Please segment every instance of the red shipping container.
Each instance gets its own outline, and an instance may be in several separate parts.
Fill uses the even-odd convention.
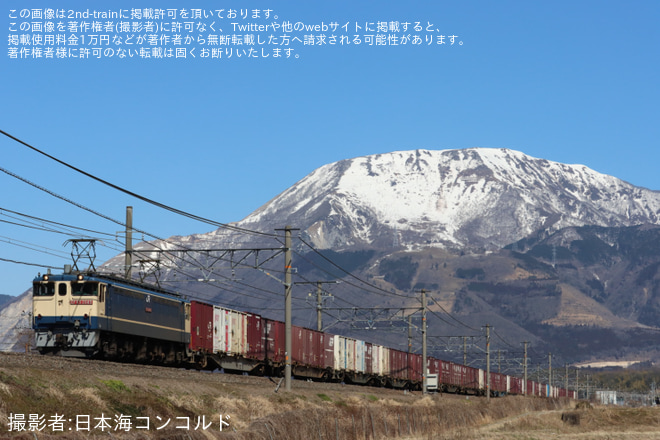
[[[498,392],[506,392],[506,376],[495,372],[491,372],[491,390]]]
[[[431,357],[427,357],[427,368],[428,374],[433,374],[438,375],[438,380],[440,384],[441,381],[441,373],[442,375],[441,363],[442,361]]]
[[[410,380],[415,381],[422,381],[422,357],[420,354],[408,353],[407,356],[408,371],[407,372],[408,376],[406,377]]]
[[[473,389],[475,390],[479,388],[479,369],[467,366],[462,366],[463,374],[463,386],[466,388]]]
[[[442,361],[442,368],[443,371],[442,376],[442,383],[453,386],[458,386],[460,385],[459,381],[456,377],[454,370],[454,366],[453,362],[449,361]]]
[[[523,379],[518,377],[511,376],[510,381],[510,388],[509,393],[518,395],[522,394],[522,387]]]
[[[319,369],[323,369],[326,367],[325,360],[325,354],[324,337],[325,335],[321,332],[315,330],[311,330],[313,334],[313,343],[311,347],[311,350],[313,354],[313,361],[312,365]]]
[[[322,352],[320,354],[323,360],[322,360],[321,364],[323,368],[334,368],[334,335],[326,333],[321,333],[320,338],[319,344],[321,348]]]
[[[261,316],[254,314],[248,314],[248,320],[247,339],[248,345],[246,357],[253,359],[263,359],[264,355],[264,335],[263,322]]]
[[[266,355],[267,359],[273,362],[280,363],[285,362],[285,326],[284,322],[271,320],[266,320],[266,328],[265,332],[266,336]]]
[[[312,366],[315,364],[314,341],[316,337],[315,332],[309,329],[303,328],[302,335],[302,363],[305,365]]]
[[[196,301],[191,301],[191,338],[190,347],[192,351],[209,353],[213,353],[213,318],[214,314],[212,305],[207,304]]]
[[[460,365],[460,367],[461,383],[462,387],[469,387],[471,379],[469,375],[468,367],[464,366],[465,365]]]
[[[303,355],[304,352],[303,347],[304,337],[303,332],[304,328],[296,326],[292,326],[291,332],[292,344],[292,349],[291,360],[292,364],[304,364]]]
[[[301,328],[300,339],[300,344],[301,350],[299,363],[309,366],[318,366],[319,358],[319,349],[318,351],[319,339],[318,332],[305,328]]]
[[[451,365],[451,376],[450,383],[459,387],[463,387],[463,376],[462,365],[458,364],[456,364],[452,362]]]
[[[364,352],[365,360],[365,373],[368,374],[373,374],[373,344],[371,343],[365,342],[365,354]]]
[[[390,349],[389,353],[390,357],[390,376],[397,379],[407,379],[407,353],[394,349]]]

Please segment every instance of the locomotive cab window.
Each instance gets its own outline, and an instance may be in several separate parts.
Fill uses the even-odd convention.
[[[72,290],[72,296],[98,296],[98,283],[94,282],[86,282],[82,283],[76,282],[71,282]]]
[[[54,296],[55,292],[55,282],[40,283],[33,283],[33,296]]]
[[[67,284],[63,283],[59,283],[58,288],[58,295],[61,296],[65,296],[67,293]]]

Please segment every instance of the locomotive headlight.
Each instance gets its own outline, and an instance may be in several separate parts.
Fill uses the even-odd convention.
[[[80,281],[82,281],[84,277],[83,274],[78,274],[77,276],[77,280]]]
[[[44,280],[42,281],[47,281],[49,280],[49,276],[48,274],[44,274],[42,278]]]

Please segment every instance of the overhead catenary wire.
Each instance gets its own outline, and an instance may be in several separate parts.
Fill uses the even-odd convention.
[[[65,258],[69,256],[66,252],[40,246],[36,244],[18,240],[8,237],[0,236],[0,241],[15,246],[49,255],[61,258]]]
[[[103,235],[111,237],[115,236],[115,234],[98,231],[79,227],[50,220],[26,214],[0,207],[0,214],[16,220],[20,220],[16,216],[30,219],[35,221],[31,222],[25,221],[26,224],[14,223],[3,220],[0,221],[26,227],[32,227],[30,225],[38,225],[37,221],[68,229],[73,229],[90,233],[98,236]],[[47,228],[43,227],[43,231],[49,231],[58,232],[56,228]],[[10,213],[14,215],[5,214]],[[62,233],[68,233],[66,232],[59,232]]]
[[[516,349],[516,347],[508,342],[493,329],[493,334],[499,339],[506,345],[512,348],[512,349]]]
[[[22,181],[55,197],[65,201],[79,208],[87,211],[93,214],[110,221],[123,227],[126,227],[125,223],[83,205],[58,194],[48,189],[30,181],[10,171],[0,167],[0,171],[5,172],[5,173]],[[176,246],[185,247],[177,243],[173,243],[148,232],[135,228],[132,229],[136,231],[166,243],[171,243]],[[263,289],[257,288],[246,284],[246,286],[256,289],[266,291]],[[273,237],[275,235],[268,235],[269,237]],[[156,247],[153,243],[149,243],[153,246]]]
[[[344,282],[355,287],[368,292],[382,295],[383,294],[390,296],[400,297],[401,298],[412,299],[412,297],[408,295],[404,295],[389,291],[366,281],[358,277],[337,264],[324,255],[310,244],[305,241],[302,237],[298,237],[299,240],[311,250],[333,266],[338,269],[349,277],[354,279],[371,288],[376,290],[374,291],[344,280]]]
[[[28,181],[25,179],[7,170],[0,168],[0,170],[29,184],[55,197],[66,201],[81,209],[85,210],[112,222],[124,227],[127,226],[122,222],[106,215],[86,207],[83,205],[68,199],[45,188]],[[172,242],[145,231],[135,228],[133,229],[139,232],[154,238],[159,241],[166,243],[174,244],[176,246],[181,246],[177,243],[172,243]],[[63,224],[40,218],[26,215],[28,217],[49,223],[63,225]],[[240,283],[247,287],[269,293],[276,293],[243,283]],[[19,246],[16,240],[8,239],[7,242],[11,244]],[[78,228],[74,226],[66,225],[75,229],[85,230],[89,232],[90,230],[82,228]],[[41,252],[48,253],[37,249],[26,246],[21,246],[24,247]],[[158,248],[153,242],[147,242],[151,245]],[[13,213],[20,214],[15,211],[5,210]],[[15,260],[5,259],[5,261],[10,262]],[[106,233],[104,235],[114,236],[115,235]],[[30,246],[38,246],[29,243]],[[61,258],[66,258],[62,254]],[[51,232],[59,232],[53,230]],[[241,292],[241,294],[245,294],[245,292]],[[53,252],[59,252],[57,251],[53,250]]]
[[[0,171],[1,171],[10,176],[22,181],[27,184],[36,188],[54,197],[64,201],[74,206],[89,212],[100,217],[117,224],[122,226],[126,226],[122,222],[85,206],[72,200],[58,194],[50,190],[16,174],[4,168],[0,167]]]
[[[473,331],[478,332],[478,330],[473,327],[470,326],[459,320],[449,313],[435,298],[431,297],[429,297],[432,302],[436,305],[448,316],[453,320],[464,327],[465,327]],[[435,311],[430,312],[437,316]]]
[[[9,262],[9,263],[25,265],[38,267],[50,269],[58,269],[59,267],[52,266],[34,263],[20,261],[11,259],[1,258],[0,257],[0,261]]]
[[[49,228],[43,228],[38,226],[28,225],[12,222],[4,220],[0,220],[0,223],[3,223],[31,229],[44,232],[53,233],[69,236],[70,237],[76,235],[69,231],[60,231],[55,229]],[[111,246],[105,243],[106,242],[101,242],[103,246],[107,248],[116,252],[120,252],[122,250],[120,248]],[[17,245],[17,243],[22,243],[21,241],[8,237],[2,237],[7,239],[6,242],[12,245]],[[94,237],[88,236],[84,236],[81,238],[94,239]],[[35,247],[44,247],[39,245],[27,243]],[[60,252],[62,251],[57,251],[50,249],[55,252]]]
[[[75,206],[79,208],[87,211],[93,214],[110,221],[123,227],[126,227],[125,223],[83,205],[58,194],[48,189],[30,181],[10,171],[0,167],[0,171],[4,172],[9,175],[27,183],[32,186],[51,195]],[[145,235],[164,242],[168,242],[167,240],[150,233],[137,228],[133,228],[134,231],[141,233]]]
[[[92,179],[104,184],[112,188],[153,205],[184,216],[220,227],[239,232],[274,237],[278,237],[277,235],[264,233],[236,227],[217,222],[180,210],[176,209],[133,192],[95,176],[47,153],[0,129],[0,133],[38,153]],[[39,189],[88,211],[121,225],[123,225],[123,223],[85,207],[84,206],[33,183],[7,170],[0,168],[0,170],[33,186]],[[346,271],[323,255],[319,253],[320,256],[348,275],[354,278],[360,282],[385,294],[407,298],[408,296],[387,291],[365,281]],[[313,250],[318,253],[313,247],[303,240],[304,244],[308,246]],[[354,287],[365,289],[362,287],[354,284]]]
[[[266,233],[247,229],[219,222],[178,209],[156,201],[126,189],[96,176],[90,173],[76,167],[45,152],[10,134],[0,129],[0,133],[13,140],[42,155],[76,172],[114,189],[137,199],[179,215],[217,227],[243,233],[263,236],[276,237],[276,234]]]

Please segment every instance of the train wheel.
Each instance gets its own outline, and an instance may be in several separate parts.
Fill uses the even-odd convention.
[[[264,364],[258,364],[251,372],[250,370],[250,375],[259,376],[263,376],[265,375],[266,367]]]
[[[206,355],[204,354],[200,354],[196,359],[196,365],[197,369],[205,369],[208,365],[208,360]]]

